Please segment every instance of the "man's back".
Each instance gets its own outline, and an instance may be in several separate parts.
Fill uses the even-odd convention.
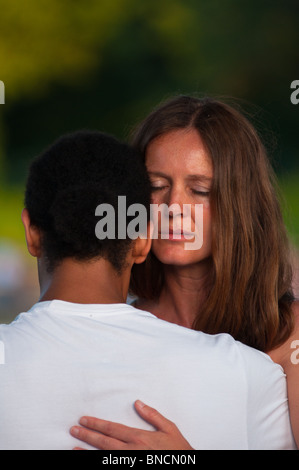
[[[156,408],[176,424],[185,437],[195,449],[289,449],[294,447],[289,421],[285,379],[282,369],[265,355],[240,344],[227,335],[209,336],[162,321],[150,314],[125,304],[81,305],[57,301],[39,303],[10,325],[0,326],[0,338],[5,348],[5,364],[0,366],[0,449],[72,449],[78,442],[69,435],[69,430],[79,416],[88,415],[146,429],[152,429],[139,418],[133,408],[134,400],[139,399]]]

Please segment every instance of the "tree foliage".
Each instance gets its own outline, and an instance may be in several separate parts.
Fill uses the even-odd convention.
[[[32,92],[37,93],[48,88],[49,83],[57,81],[71,84],[74,76],[77,78],[89,72],[100,63],[103,48],[108,39],[112,37],[127,18],[127,8],[131,0],[86,0],[82,1],[74,0],[12,0],[8,1],[0,0],[0,52],[1,76],[7,85],[7,92],[15,99],[25,93]]]
[[[267,113],[289,162],[296,160],[295,152],[299,110],[290,103],[290,83],[296,79],[298,59],[298,0],[292,0],[162,0],[0,0],[0,78],[6,85],[6,105],[1,108],[8,173],[18,174],[21,180],[29,158],[60,133],[80,127],[99,128],[123,137],[128,129],[162,99],[174,93],[200,93],[232,96],[255,104]]]

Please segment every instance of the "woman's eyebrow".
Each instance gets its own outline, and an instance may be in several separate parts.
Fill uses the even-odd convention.
[[[190,174],[192,175],[187,175],[186,179],[193,181],[199,181],[203,183],[210,183],[213,181],[213,177],[207,176],[209,175],[199,174]],[[156,172],[148,171],[149,176],[153,176],[160,177],[164,178],[168,180],[171,180],[171,177],[162,172]]]
[[[154,172],[148,171],[148,174],[151,176],[157,176],[162,177],[166,179],[170,179],[171,178],[167,175],[161,172]]]
[[[193,180],[210,183],[212,182],[213,178],[209,176],[202,174],[192,174],[187,176],[188,179]]]

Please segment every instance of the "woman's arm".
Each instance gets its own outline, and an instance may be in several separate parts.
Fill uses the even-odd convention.
[[[70,432],[72,436],[98,449],[105,450],[194,450],[185,439],[175,425],[164,417],[156,410],[148,406],[137,400],[135,403],[135,408],[138,413],[143,419],[156,428],[156,431],[146,431],[99,419],[90,417],[84,417],[80,419],[81,426],[75,426],[71,428]]]
[[[289,406],[291,422],[294,437],[298,448],[299,448],[299,301],[293,303],[293,310],[295,318],[295,328],[290,338],[280,347],[276,350],[270,353],[269,354],[273,361],[281,365],[283,368],[287,378],[287,382]]]
[[[288,341],[285,355],[284,366],[285,373],[287,377],[287,381],[289,405],[292,428],[297,447],[299,448],[299,302],[295,302],[293,307],[295,316],[295,328],[291,337]]]
[[[292,363],[290,359],[289,360],[290,363],[288,367],[285,367],[285,371],[287,378],[288,394],[289,404],[291,423],[293,434],[298,448],[299,450],[299,364]],[[298,335],[297,356],[297,361],[299,357],[299,337]],[[295,350],[290,350],[290,357],[293,352]]]

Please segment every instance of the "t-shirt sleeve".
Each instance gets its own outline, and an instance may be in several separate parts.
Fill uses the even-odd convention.
[[[296,450],[296,445],[293,436],[291,428],[288,404],[286,377],[283,370],[279,365],[274,363],[269,356],[254,349],[248,347],[238,342],[238,344],[244,363],[244,369],[247,380],[247,414],[248,444],[250,450]]]

